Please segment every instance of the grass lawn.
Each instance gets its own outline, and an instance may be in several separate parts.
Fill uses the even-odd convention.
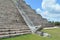
[[[52,35],[52,37],[48,38],[50,37],[45,37],[39,36],[35,34],[31,34],[23,35],[11,38],[3,39],[0,40],[60,40],[60,28],[56,28],[58,29],[49,29],[45,30],[47,29],[43,30],[41,30],[48,33]]]

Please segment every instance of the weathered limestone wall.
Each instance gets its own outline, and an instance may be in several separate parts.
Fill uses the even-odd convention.
[[[0,37],[13,36],[22,34],[20,35],[25,34],[31,33],[30,29],[29,28],[26,24],[24,20],[17,9],[13,2],[10,0],[0,0]]]
[[[23,25],[25,23],[23,19],[16,8],[10,0],[0,0],[0,25],[1,27],[7,25],[12,25],[17,23],[18,24],[22,24]]]

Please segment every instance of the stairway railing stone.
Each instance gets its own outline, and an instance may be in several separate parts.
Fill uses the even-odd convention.
[[[31,21],[23,10],[20,6],[19,1],[21,0],[12,0],[16,6],[18,10],[22,16],[24,20],[32,32],[33,33],[37,32],[35,31],[38,30],[41,26],[42,25],[37,26],[34,26],[33,22]],[[22,0],[22,1],[23,1],[24,0]]]

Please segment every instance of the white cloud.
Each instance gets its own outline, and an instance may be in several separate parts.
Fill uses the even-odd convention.
[[[48,11],[43,12],[40,8],[37,8],[36,11],[38,15],[39,13],[42,17],[46,17],[46,16],[48,12]]]
[[[42,12],[40,8],[37,8],[36,11],[38,14]]]
[[[60,6],[56,1],[59,1],[57,0],[43,0],[42,3],[42,9],[46,11],[42,11],[42,10],[38,8],[36,11],[42,15],[43,17],[48,19],[48,20],[60,21]],[[58,20],[58,19],[59,19],[59,20]]]
[[[60,12],[60,5],[57,3],[55,2],[58,0],[43,0],[42,4],[42,8],[45,10],[47,10],[51,12],[53,11],[56,12]]]
[[[40,8],[37,8],[36,11],[38,14],[41,14],[45,15],[49,12],[47,11],[43,12]]]

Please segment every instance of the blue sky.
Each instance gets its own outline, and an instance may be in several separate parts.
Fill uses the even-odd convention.
[[[25,0],[27,4],[28,4],[32,7],[31,8],[35,9],[37,13],[41,15],[43,17],[49,20],[50,21],[60,21],[60,0]]]
[[[41,6],[42,0],[25,0],[27,4],[28,4],[34,9],[40,8]]]

